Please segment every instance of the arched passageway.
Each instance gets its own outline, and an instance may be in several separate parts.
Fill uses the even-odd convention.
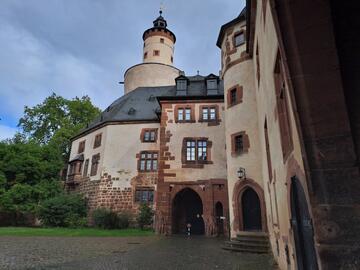
[[[257,194],[252,188],[248,187],[242,194],[241,200],[241,205],[243,217],[243,227],[244,231],[261,231],[262,229],[261,207],[259,198]]]
[[[181,233],[186,233],[187,228],[187,224],[191,224],[191,234],[204,234],[205,229],[202,214],[203,216],[203,206],[202,201],[199,195],[193,190],[189,188],[185,188],[177,193],[174,199],[172,205],[172,233],[176,234]]]

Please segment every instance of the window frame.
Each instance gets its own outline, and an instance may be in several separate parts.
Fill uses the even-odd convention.
[[[180,105],[176,105],[175,108],[175,122],[178,123],[191,123],[195,122],[195,118],[194,111],[195,110],[194,106],[184,105],[186,106]],[[182,115],[182,117],[178,117],[181,115]]]
[[[78,145],[78,154],[80,154],[84,152],[85,150],[85,148],[86,140],[82,140],[84,141],[80,141]]]
[[[154,203],[155,199],[155,193],[154,188],[140,187],[136,187],[134,193],[134,202],[137,203]],[[144,193],[145,191],[147,195],[145,196],[147,197],[146,200],[143,200],[144,196],[140,193]],[[151,197],[151,201],[150,199]],[[141,195],[138,195],[139,194]]]
[[[153,50],[153,56],[160,56],[160,50]]]
[[[141,134],[141,142],[146,143],[153,143],[157,141],[157,128],[144,128],[146,129],[142,129]],[[153,138],[152,136],[153,133]],[[146,137],[149,136],[148,138]]]
[[[159,155],[158,151],[142,151],[139,153],[138,164],[138,171],[142,173],[157,172],[159,168]],[[148,165],[150,161],[150,169],[148,169]],[[148,156],[151,155],[151,157]],[[156,156],[156,157],[154,156],[155,154]],[[153,165],[156,164],[156,166]],[[144,164],[143,166],[141,165]],[[143,157],[144,155],[144,159]],[[155,170],[154,168],[155,166]]]
[[[100,153],[93,155],[92,157],[90,173],[90,176],[96,176],[98,173],[98,169],[100,161]]]
[[[244,30],[240,30],[240,31],[234,33],[233,38],[233,43],[234,47],[240,47],[241,45],[245,44],[246,40],[245,32]],[[237,37],[240,37],[238,36],[243,36],[243,38],[242,42],[238,43],[237,42]]]
[[[93,148],[95,149],[96,148],[100,147],[102,142],[102,133],[99,133],[95,135],[94,144]]]
[[[183,139],[182,154],[182,168],[203,168],[205,164],[213,164],[211,158],[211,154],[212,142],[208,138],[202,137],[187,137]],[[201,158],[202,155],[206,158]],[[191,143],[191,145],[188,144]]]
[[[203,105],[201,106],[200,107],[199,113],[200,117],[200,121],[203,122],[215,122],[219,120],[218,110],[218,106],[214,105]],[[210,117],[214,114],[214,118]],[[204,115],[207,115],[207,118],[204,117]]]
[[[238,133],[231,134],[231,153],[232,157],[235,157],[249,152],[250,144],[250,142],[248,134],[244,131],[239,131],[241,132],[236,132]],[[237,139],[240,135],[242,138],[242,149],[238,149],[237,146],[236,137]]]

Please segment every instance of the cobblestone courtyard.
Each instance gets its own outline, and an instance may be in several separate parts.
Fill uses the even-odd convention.
[[[162,269],[173,269],[200,270],[219,269],[264,270],[271,269],[271,261],[268,255],[260,255],[233,253],[220,249],[224,240],[199,237],[190,238],[178,237],[157,237],[120,237],[116,238],[80,237],[0,237],[0,269],[88,269],[137,269],[149,269],[153,270]]]

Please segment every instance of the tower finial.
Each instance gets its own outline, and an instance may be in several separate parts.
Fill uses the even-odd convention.
[[[160,4],[160,6],[159,13],[161,17],[162,14],[164,9],[164,5],[162,1]]]

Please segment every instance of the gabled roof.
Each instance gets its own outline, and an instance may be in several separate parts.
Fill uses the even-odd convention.
[[[221,48],[221,44],[225,34],[226,30],[230,27],[236,24],[241,21],[246,19],[246,7],[243,8],[243,9],[237,17],[229,22],[221,26],[221,27],[216,44],[219,48]]]

